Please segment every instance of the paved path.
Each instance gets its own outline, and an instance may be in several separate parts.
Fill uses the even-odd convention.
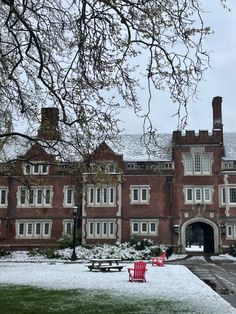
[[[215,258],[210,256],[196,256],[188,255],[187,257],[181,260],[171,261],[167,261],[168,264],[179,264],[184,265],[219,294],[227,301],[236,308],[236,262],[231,260],[223,259],[225,258],[220,259],[220,257]]]

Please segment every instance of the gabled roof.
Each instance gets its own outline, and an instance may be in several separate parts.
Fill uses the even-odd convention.
[[[138,134],[134,134],[130,135],[124,134],[119,137],[115,144],[108,142],[109,143],[102,142],[97,148],[94,153],[102,148],[106,150],[118,158],[122,158],[123,154],[123,161],[172,161],[172,145],[171,147],[172,134],[159,134],[157,140],[158,146],[150,145],[150,150],[148,153],[143,141],[142,135]],[[0,151],[0,162],[6,161],[10,159],[14,159],[20,155],[24,155],[32,148],[32,144],[23,139],[20,141],[15,139],[11,139],[8,144],[9,145],[4,146],[4,151]],[[225,156],[223,160],[236,160],[236,133],[224,133]],[[60,149],[68,156],[72,156],[74,161],[79,159],[76,153],[74,153],[72,148],[67,145]],[[53,154],[53,150],[45,149],[46,154]],[[69,158],[65,158],[66,161]]]

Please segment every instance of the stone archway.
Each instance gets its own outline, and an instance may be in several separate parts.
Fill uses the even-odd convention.
[[[217,225],[213,222],[207,219],[201,217],[197,217],[189,220],[184,223],[181,227],[181,238],[182,252],[186,252],[186,242],[187,238],[186,235],[186,231],[190,228],[195,231],[194,232],[194,238],[197,239],[198,244],[202,244],[204,248],[204,253],[219,253],[219,230]]]

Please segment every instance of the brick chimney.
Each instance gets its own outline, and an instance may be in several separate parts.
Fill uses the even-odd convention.
[[[46,140],[57,140],[60,138],[59,125],[58,127],[59,117],[59,109],[54,107],[50,107],[46,108],[42,108],[41,111],[41,125],[39,129],[38,130],[38,137],[43,139]]]
[[[213,116],[213,130],[221,132],[221,141],[223,144],[223,132],[222,115],[222,97],[218,96],[217,96],[212,99]]]
[[[223,126],[222,123],[222,112],[221,107],[222,101],[222,97],[216,96],[218,97],[214,97],[212,102],[213,112],[213,129],[221,129],[221,131]]]

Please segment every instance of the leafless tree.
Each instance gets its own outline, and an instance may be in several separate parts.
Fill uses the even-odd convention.
[[[136,93],[142,86],[141,82],[145,80],[149,90],[148,104],[150,105],[151,93],[152,88],[169,90],[171,99],[179,104],[179,114],[182,107],[186,108],[188,100],[196,91],[197,85],[209,63],[209,55],[203,46],[205,37],[211,33],[210,28],[205,26],[202,16],[203,10],[200,0],[37,0],[0,0],[0,133],[2,150],[7,139],[12,135],[17,137],[23,134],[21,127],[25,124],[31,127],[31,131],[27,131],[29,138],[34,130],[41,108],[45,106],[58,107],[60,112],[60,126],[63,134],[70,134],[63,140],[79,148],[80,154],[94,141],[112,138],[118,130],[116,113],[129,105],[137,114],[142,107]],[[145,131],[153,132],[148,113],[144,118]],[[181,127],[185,122],[186,116],[180,121]],[[225,0],[220,1],[225,5]]]

